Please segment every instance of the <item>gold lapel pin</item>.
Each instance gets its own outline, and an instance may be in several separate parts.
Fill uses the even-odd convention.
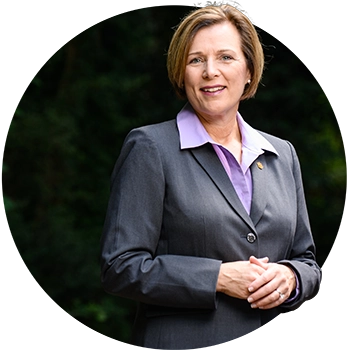
[[[263,164],[261,162],[257,162],[257,167],[261,170],[264,168]]]

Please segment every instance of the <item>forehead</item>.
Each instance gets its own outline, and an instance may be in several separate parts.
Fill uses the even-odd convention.
[[[241,46],[241,39],[240,34],[236,27],[226,20],[225,22],[201,28],[195,35],[190,46],[190,52],[199,50],[199,51],[203,50],[207,48],[215,48],[219,50],[226,49],[231,49],[237,51]]]

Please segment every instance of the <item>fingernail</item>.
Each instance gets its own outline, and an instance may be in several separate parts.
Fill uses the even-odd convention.
[[[257,305],[255,304],[251,304],[251,308],[253,308],[253,309],[257,307]]]
[[[250,297],[246,300],[250,303],[251,303],[255,300],[254,299]]]
[[[248,290],[249,292],[253,292],[253,287],[249,287]]]

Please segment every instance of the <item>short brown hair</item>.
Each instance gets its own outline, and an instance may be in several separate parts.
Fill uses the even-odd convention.
[[[179,97],[185,98],[186,94],[184,86],[184,77],[188,53],[195,35],[202,28],[228,21],[236,27],[241,37],[241,47],[247,63],[247,67],[251,75],[251,82],[246,88],[240,100],[247,99],[253,97],[256,92],[263,73],[264,65],[264,55],[261,43],[255,28],[246,15],[231,5],[210,5],[205,7],[197,9],[189,13],[179,24],[174,34],[169,47],[167,58],[167,66],[169,79]]]

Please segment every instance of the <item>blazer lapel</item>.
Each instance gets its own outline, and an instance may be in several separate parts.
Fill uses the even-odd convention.
[[[267,183],[267,179],[268,169],[264,153],[263,155],[259,156],[250,167],[251,171],[252,180],[253,188],[252,202],[251,207],[250,216],[255,226],[258,223],[263,214],[266,207],[267,203],[266,193],[268,184]]]
[[[233,186],[225,170],[215,152],[211,144],[208,143],[200,147],[196,148],[190,150],[195,158],[215,184],[237,214],[255,231],[255,227],[250,217],[246,211],[235,191]]]

